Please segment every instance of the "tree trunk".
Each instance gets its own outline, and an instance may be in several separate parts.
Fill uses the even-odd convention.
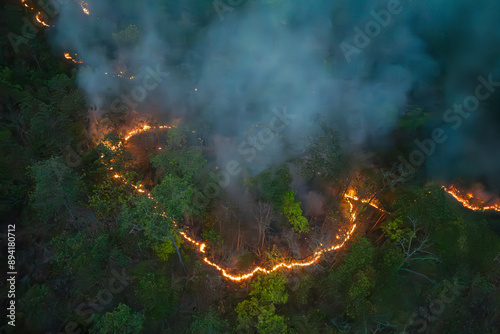
[[[186,276],[187,274],[187,272],[184,264],[182,260],[182,258],[177,245],[173,237],[173,236],[170,235],[169,237],[172,241],[173,243],[179,258],[179,260],[182,266],[183,270],[185,274]]]

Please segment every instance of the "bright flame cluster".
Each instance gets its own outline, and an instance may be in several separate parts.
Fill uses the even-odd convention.
[[[135,135],[147,131],[157,128],[158,129],[169,129],[173,127],[171,126],[165,125],[154,127],[148,125],[144,125],[143,127],[135,129],[127,133],[125,137],[123,142],[125,142]],[[142,194],[147,194],[148,198],[153,199],[152,195],[141,185],[135,185],[130,183],[119,173],[115,172],[113,176],[115,179],[119,179],[126,184],[128,184],[138,192]],[[111,150],[115,151],[124,144],[120,142],[116,145],[112,145],[108,142],[104,140],[103,144]],[[114,167],[109,167],[108,170],[112,171]],[[161,216],[168,217],[164,212]],[[101,154],[101,159],[104,158],[104,154]]]
[[[126,179],[122,178],[124,177],[117,173],[116,173],[112,176],[117,179],[122,179],[125,184],[128,184],[133,188],[140,193],[145,194],[146,194],[152,199],[151,195],[147,192],[147,191],[142,185],[138,186],[133,184],[129,184]],[[110,169],[112,169],[111,167]]]
[[[368,201],[370,200],[361,199],[357,196],[354,194],[354,190],[351,189],[349,192],[344,195],[346,199],[349,199],[362,202],[362,203],[367,204],[380,211],[387,213],[387,211],[386,211],[381,208],[380,207],[378,203],[373,200]],[[352,211],[352,203],[351,205],[351,213]],[[349,203],[351,203],[350,200]]]
[[[69,53],[64,53],[64,57],[67,59],[72,61],[73,63],[78,64],[83,64],[83,61],[82,61],[78,59],[73,58]],[[77,54],[74,55],[77,56]]]
[[[198,247],[199,252],[204,253],[205,253],[206,244],[204,243],[197,242],[197,241],[188,236],[185,232],[181,231],[180,233],[185,239],[193,244]]]
[[[26,2],[26,0],[20,0],[23,5],[28,8],[30,8],[30,7]],[[32,7],[31,9],[33,9]]]
[[[465,196],[461,195],[460,191],[453,185],[452,185],[448,187],[443,186],[444,190],[453,197],[465,207],[471,210],[476,211],[482,211],[493,210],[499,212],[500,212],[500,205],[496,204],[488,206],[484,206],[482,207],[472,204],[470,200],[474,198],[473,194],[472,193],[468,193],[466,194],[467,198]]]
[[[132,137],[140,133],[152,130],[153,129],[155,129],[152,127],[148,125],[144,125],[142,128],[138,128],[131,131],[125,136],[124,141],[127,141]],[[158,126],[154,128],[160,129],[169,129],[173,126],[163,125],[162,126]]]
[[[83,12],[87,15],[90,15],[90,12],[88,8],[88,4],[84,1],[80,1],[78,2],[81,7]]]
[[[42,12],[38,12],[35,17],[36,17],[37,22],[38,22],[44,26],[46,27],[50,27],[50,25],[45,22],[43,16]]]

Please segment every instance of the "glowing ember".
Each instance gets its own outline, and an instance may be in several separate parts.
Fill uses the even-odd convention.
[[[27,5],[26,0],[21,0],[21,2],[25,7],[30,8],[28,4]],[[32,7],[31,9],[33,9]]]
[[[205,253],[206,244],[205,243],[201,243],[196,241],[188,236],[187,235],[185,232],[181,231],[180,234],[188,241],[197,246],[198,246],[198,250],[202,253]]]
[[[82,61],[78,59],[73,58],[69,53],[64,53],[64,57],[67,59],[72,61],[73,63],[78,64],[83,64],[83,61]],[[78,54],[75,54],[75,58],[77,55]]]
[[[464,197],[453,184],[449,187],[447,187],[443,186],[444,190],[453,197],[465,207],[471,210],[476,211],[484,211],[493,210],[499,212],[500,212],[500,205],[496,204],[493,205],[480,207],[471,203],[471,200],[474,200],[474,195],[471,193],[467,193]]]
[[[36,18],[37,22],[38,22],[44,26],[49,27],[49,25],[43,20],[43,16],[42,12],[38,12],[36,15]]]
[[[81,6],[82,10],[86,15],[90,15],[90,12],[88,8],[88,4],[86,2],[82,1],[80,1],[79,4]]]

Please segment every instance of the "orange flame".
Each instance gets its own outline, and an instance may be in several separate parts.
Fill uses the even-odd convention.
[[[36,14],[36,18],[37,22],[38,22],[44,26],[49,27],[50,27],[50,25],[46,23],[43,19],[43,15],[42,12],[39,12]]]
[[[81,6],[82,10],[86,15],[90,15],[90,12],[88,8],[88,4],[85,1],[81,0],[83,1],[79,1],[79,5]]]
[[[259,272],[266,274],[269,274],[278,270],[282,268],[292,269],[295,267],[305,267],[310,266],[318,262],[322,257],[326,253],[342,248],[345,244],[350,238],[356,228],[356,224],[355,223],[344,239],[340,244],[333,245],[329,248],[324,249],[314,252],[311,260],[307,261],[282,262],[277,264],[270,269],[266,269],[261,267],[255,267],[253,270],[246,274],[240,275],[232,275],[228,273],[227,269],[225,269],[215,263],[211,262],[207,257],[204,258],[204,262],[213,267],[217,269],[224,277],[229,279],[233,281],[240,281],[245,280],[250,278]]]
[[[145,125],[141,128],[135,129],[131,131],[125,136],[124,140],[127,141],[132,137],[140,133],[151,130],[152,128],[152,127],[148,125]],[[156,128],[161,129],[168,129],[172,128],[172,126],[164,125],[156,127]]]
[[[314,252],[309,258],[309,260],[281,262],[268,269],[258,266],[253,269],[249,272],[245,274],[237,275],[230,274],[228,268],[225,268],[209,260],[207,256],[202,259],[206,264],[212,266],[221,273],[223,277],[233,281],[242,281],[250,278],[258,273],[269,274],[283,268],[291,269],[297,267],[307,267],[319,262],[323,255],[330,252],[341,249],[352,236],[357,226],[355,223],[357,215],[354,209],[353,201],[359,201],[369,205],[381,211],[385,212],[372,202],[367,200],[359,199],[355,194],[352,189],[344,198],[349,204],[349,210],[350,220],[352,225],[350,229],[343,237],[341,241],[334,244],[329,247],[324,247]],[[184,239],[194,245],[199,253],[205,254],[207,247],[206,243],[197,241],[193,238],[189,236],[182,230],[180,234]],[[125,142],[135,135],[143,132],[152,130],[154,128],[148,125],[144,125],[143,127],[132,130],[124,138]],[[149,199],[155,199],[143,187],[129,184],[138,192],[147,194]],[[112,176],[118,179],[122,179],[124,183],[128,183],[120,174],[116,173]],[[172,126],[165,125],[156,127],[160,129],[170,129]],[[168,219],[169,218],[165,211],[157,214]],[[341,239],[338,234],[335,239]],[[112,146],[111,149],[116,149],[116,146]],[[174,220],[174,226],[178,226]]]
[[[447,187],[443,186],[444,190],[453,197],[465,207],[471,210],[476,211],[482,211],[493,210],[499,212],[500,212],[500,205],[496,204],[493,205],[480,207],[471,203],[470,200],[474,199],[474,195],[472,193],[468,193],[466,194],[467,198],[464,197],[453,184],[449,187]]]
[[[381,209],[379,204],[371,200],[360,199],[355,193],[352,188],[349,192],[344,195],[344,199],[349,205],[349,212],[350,220],[352,225],[349,231],[345,234],[340,242],[334,244],[329,247],[324,247],[314,252],[309,258],[309,260],[281,262],[268,269],[258,266],[245,274],[235,275],[229,273],[229,269],[222,266],[209,260],[207,256],[202,259],[206,264],[213,267],[222,274],[222,276],[232,281],[243,281],[252,277],[258,273],[269,274],[283,268],[291,269],[297,267],[306,267],[318,263],[324,254],[343,248],[348,241],[352,236],[357,226],[355,222],[357,218],[353,201],[358,201],[368,205],[382,212],[387,213],[387,211]],[[451,185],[449,188],[442,186],[445,190],[465,207],[474,211],[483,210],[494,210],[500,212],[500,206],[496,204],[491,206],[480,207],[472,204],[468,201],[474,198],[473,193],[466,193],[467,198],[461,195],[455,186]],[[197,241],[189,236],[183,230],[179,233],[184,239],[195,246],[198,252],[205,254],[207,246],[206,243]],[[146,125],[131,131],[125,136],[125,142],[135,135],[153,129],[150,125]],[[131,184],[131,186],[139,192],[147,194],[148,198],[154,199],[142,186],[138,186]],[[115,173],[113,177],[122,179],[127,183],[120,174]],[[157,127],[161,129],[169,129],[172,127],[166,125]],[[167,213],[163,212],[157,214],[168,219]],[[341,239],[338,234],[335,239]],[[111,149],[117,149],[114,145]],[[175,220],[173,225],[177,226]]]
[[[359,199],[359,197],[355,195],[354,196],[354,192],[351,188],[351,190],[343,196],[345,196],[345,198],[351,199],[356,201],[360,201],[365,204],[367,204],[380,211],[387,213],[387,211],[383,210],[377,203],[372,200],[371,201],[363,199]]]
[[[73,58],[69,53],[64,53],[64,57],[67,59],[72,61],[73,63],[78,64],[83,64],[83,61],[82,61],[78,59]],[[74,55],[77,56],[77,54]]]
[[[24,6],[33,10],[35,8],[30,7],[26,2],[26,0],[20,0],[21,2]]]
[[[199,252],[204,253],[205,253],[206,244],[205,243],[201,243],[196,241],[188,236],[185,232],[181,231],[182,232],[179,232],[185,239],[198,247]]]
[[[246,274],[238,275],[233,275],[228,273],[228,269],[221,266],[211,261],[206,257],[203,259],[205,263],[213,267],[221,273],[223,277],[233,281],[242,281],[250,278],[258,273],[269,274],[283,268],[292,269],[295,267],[307,267],[312,265],[318,263],[323,256],[325,254],[342,248],[352,236],[357,226],[355,223],[356,215],[351,197],[345,197],[346,201],[350,204],[350,214],[352,221],[352,227],[345,235],[343,239],[340,243],[334,244],[327,248],[323,248],[315,252],[310,256],[310,260],[283,262],[277,264],[269,269],[258,266]],[[188,241],[199,247],[200,252],[205,253],[206,244],[201,244],[189,237],[183,232],[180,234]],[[338,235],[336,239],[341,239]],[[362,203],[366,203],[369,201],[365,201]]]

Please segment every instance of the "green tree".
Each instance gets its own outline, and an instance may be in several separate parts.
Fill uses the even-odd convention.
[[[157,168],[164,174],[172,174],[185,179],[193,180],[195,176],[199,173],[205,164],[206,161],[201,152],[201,147],[194,146],[178,150],[173,150],[165,149],[151,159],[153,167]]]
[[[192,212],[192,199],[193,193],[192,186],[189,181],[170,174],[163,179],[161,183],[155,186],[152,192],[152,195],[159,205],[166,213],[170,217],[175,220],[182,219],[186,212]]]
[[[137,334],[141,332],[145,318],[143,314],[136,312],[132,312],[130,308],[127,305],[120,303],[113,312],[108,312],[104,315],[99,317],[89,332],[92,334],[114,334],[118,333],[129,334]]]
[[[302,215],[301,202],[295,202],[295,196],[297,192],[295,191],[290,191],[285,194],[283,201],[283,207],[282,211],[285,216],[289,222],[293,227],[294,230],[299,233],[307,233],[309,230],[309,224],[307,219]]]
[[[139,245],[144,243],[156,251],[159,256],[163,258],[167,256],[171,249],[169,248],[170,244],[168,240],[172,243],[178,255],[180,262],[185,272],[185,267],[180,253],[178,248],[177,241],[181,240],[176,234],[174,221],[171,216],[166,216],[154,201],[146,197],[142,197],[134,203],[133,207],[124,206],[120,215],[119,220],[121,227],[123,233],[128,233],[132,230],[138,230],[142,232],[145,238],[139,242]]]
[[[66,146],[70,144],[72,135],[70,130],[72,123],[69,117],[51,105],[46,104],[37,100],[31,99],[23,102],[23,109],[32,108],[30,112],[32,115],[29,120],[29,129],[26,135],[27,143],[31,150],[38,156],[43,158],[47,158],[53,155],[58,155],[64,152]]]
[[[56,301],[53,293],[47,284],[35,284],[30,286],[28,290],[22,294],[19,303],[18,317],[25,320],[25,321],[29,326],[31,331],[37,331],[35,332],[43,331],[44,327],[47,323],[46,310],[51,308]]]
[[[114,220],[118,212],[124,205],[129,204],[136,195],[135,191],[130,184],[134,184],[137,175],[134,171],[129,173],[123,173],[119,179],[108,174],[106,174],[103,181],[95,185],[89,200],[89,204],[96,211],[98,219],[109,219]]]
[[[285,285],[287,281],[286,277],[277,273],[266,276],[260,276],[251,284],[252,290],[249,295],[258,297],[259,301],[264,302],[270,302],[274,304],[282,304],[286,303],[288,299],[288,295],[286,292],[286,287]]]
[[[59,216],[61,212],[65,212],[75,221],[74,212],[77,202],[81,196],[81,192],[82,184],[79,177],[75,175],[71,169],[65,164],[60,157],[54,157],[47,160],[36,163],[30,167],[30,175],[35,183],[34,188],[30,196],[30,204],[38,213],[39,218],[43,221],[49,221]]]
[[[67,231],[53,238],[51,243],[54,253],[53,263],[56,269],[62,271],[62,270],[74,276],[77,272],[85,270],[89,271],[91,275],[98,275],[101,271],[104,264],[111,250],[109,243],[108,235],[104,234],[94,237],[82,231],[72,235]]]
[[[360,237],[352,243],[342,262],[331,270],[327,277],[326,284],[330,289],[330,294],[340,299],[343,304],[346,315],[352,319],[361,320],[375,310],[371,300],[371,295],[375,290],[376,276],[376,272],[374,268],[376,251],[375,247],[365,237]]]
[[[174,311],[177,299],[171,285],[167,280],[165,276],[154,273],[147,273],[139,278],[135,290],[135,294],[139,301],[145,308],[145,315],[154,320],[162,319],[168,316]]]
[[[26,148],[16,142],[12,129],[0,127],[0,214],[6,216],[17,208],[22,205],[29,188],[28,182],[24,176],[24,172],[28,163],[28,158]]]
[[[210,334],[225,333],[229,333],[229,326],[227,321],[220,318],[214,310],[210,310],[207,312],[205,312],[200,315],[193,315],[193,321],[189,328],[188,333],[193,334]]]
[[[284,196],[289,189],[289,185],[292,180],[292,177],[286,165],[283,165],[277,168],[271,168],[264,171],[257,175],[256,177],[249,180],[247,185],[249,189],[259,201],[260,201],[272,204],[278,211],[282,208]]]
[[[269,313],[265,312],[259,315],[259,321],[257,326],[257,330],[259,334],[287,334],[291,332],[287,325],[285,317],[278,315],[274,314],[274,312]]]
[[[237,331],[251,332],[255,328],[259,334],[270,333],[288,333],[289,330],[284,317],[275,314],[276,304],[282,304],[287,302],[288,298],[285,285],[287,280],[285,277],[277,273],[258,277],[251,285],[253,290],[250,293],[251,299],[245,300],[238,304],[235,310],[238,316]]]
[[[163,243],[158,244],[154,247],[157,254],[159,258],[166,261],[169,257],[171,253],[172,254],[178,252],[178,245],[179,245],[183,242],[181,237],[177,234],[173,234],[171,239],[171,237],[170,236],[164,239]]]

